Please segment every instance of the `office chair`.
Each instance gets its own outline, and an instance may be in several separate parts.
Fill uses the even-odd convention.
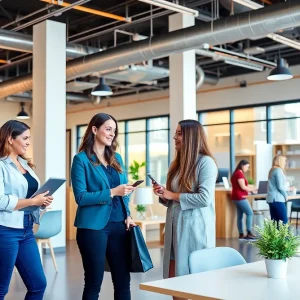
[[[191,274],[203,272],[218,269],[220,269],[243,264],[246,264],[246,262],[242,255],[237,251],[235,249],[227,247],[215,247],[217,248],[212,248],[197,250],[191,253],[189,257],[189,268]]]
[[[42,245],[43,243],[47,243],[50,249],[50,251],[52,258],[56,271],[57,272],[59,271],[58,270],[54,253],[50,238],[60,233],[62,228],[62,211],[60,210],[52,211],[46,211],[41,218],[40,225],[38,229],[34,234],[38,245],[41,257],[41,261],[42,259]]]

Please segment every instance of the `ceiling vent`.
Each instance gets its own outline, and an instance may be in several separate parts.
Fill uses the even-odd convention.
[[[150,66],[136,65],[126,65],[128,66],[123,66],[108,72],[100,72],[101,76],[111,80],[122,81],[133,83],[141,83],[154,81],[163,78],[169,77],[169,70],[163,68]]]
[[[77,92],[85,90],[94,88],[98,83],[89,82],[81,81],[75,81],[77,80],[69,82],[66,85],[66,91],[69,92]]]

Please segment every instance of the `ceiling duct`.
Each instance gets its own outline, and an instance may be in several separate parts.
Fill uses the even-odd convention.
[[[178,53],[186,50],[198,48],[205,43],[212,45],[218,45],[245,39],[253,37],[266,35],[283,29],[295,27],[300,25],[300,1],[289,1],[276,4],[260,9],[220,19],[211,23],[202,24],[168,33],[167,35],[150,37],[149,39],[121,46],[101,52],[92,54],[81,58],[77,58],[72,60],[67,63],[66,77],[68,81],[97,72],[121,66],[150,60],[155,58],[167,56],[173,53]],[[0,83],[0,97],[4,97],[16,93],[32,89],[32,74]]]
[[[0,29],[0,48],[9,50],[33,53],[33,40],[32,36],[20,33],[2,29]],[[67,43],[66,48],[66,54],[67,58],[76,58],[85,55],[91,54],[96,52],[100,52],[98,48],[84,46],[80,44]]]

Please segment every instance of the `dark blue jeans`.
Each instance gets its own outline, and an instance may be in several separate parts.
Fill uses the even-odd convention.
[[[42,300],[46,287],[46,280],[41,262],[37,244],[33,232],[33,221],[31,215],[24,216],[24,229],[16,229],[3,226],[0,226],[0,300],[3,300],[8,291],[14,267],[16,267],[28,291],[24,300]]]
[[[288,222],[287,211],[285,202],[271,202],[273,203],[269,203],[271,219],[277,221],[277,222],[281,220],[282,222],[283,220],[283,224],[287,224]]]
[[[114,300],[131,300],[130,289],[130,275],[128,265],[128,234],[124,222],[108,222],[104,229],[100,230],[83,229],[79,228],[77,230],[77,242],[82,257],[85,279],[84,289],[82,299],[85,300],[98,300],[100,290],[103,279],[106,258],[111,271],[111,274],[114,287]]]

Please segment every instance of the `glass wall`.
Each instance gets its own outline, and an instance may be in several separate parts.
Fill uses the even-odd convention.
[[[163,184],[165,183],[169,164],[169,116],[157,117],[123,121],[118,122],[119,132],[118,140],[119,144],[119,148],[118,150],[123,158],[125,165],[127,171],[129,166],[134,160],[141,164],[142,162],[146,162],[146,167],[142,168],[140,175],[142,179],[146,178],[147,184],[151,184],[145,174],[149,171],[153,177],[159,182]],[[77,127],[77,145],[79,146],[87,126],[88,125],[81,125]],[[128,181],[132,181],[130,177]]]

